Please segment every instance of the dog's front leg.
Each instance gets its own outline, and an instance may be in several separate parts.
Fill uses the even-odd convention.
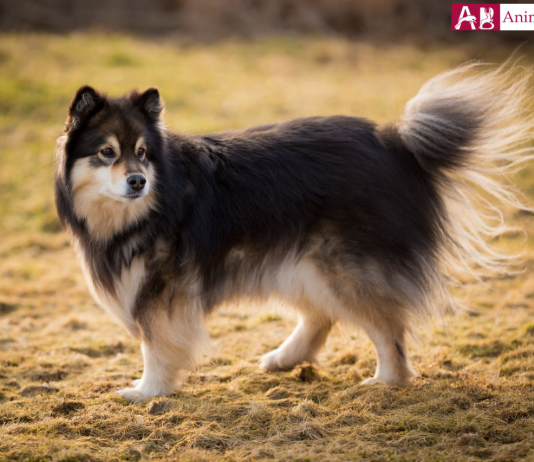
[[[134,381],[134,388],[128,388],[117,391],[119,394],[132,402],[139,403],[150,397],[170,394],[178,387],[181,370],[178,363],[184,363],[182,370],[190,369],[187,359],[188,354],[184,351],[175,350],[171,345],[159,344],[156,342],[151,341],[149,342],[143,342],[141,346],[143,356],[144,368],[142,378]]]
[[[138,403],[152,396],[159,396],[172,394],[179,385],[181,376],[186,371],[193,370],[202,355],[206,350],[208,343],[208,336],[205,328],[203,316],[199,314],[190,313],[186,315],[185,310],[176,310],[172,312],[162,310],[152,314],[150,324],[146,326],[146,339],[142,343],[142,348],[144,367],[142,378],[133,382],[134,387],[120,390],[117,392],[126,399]]]

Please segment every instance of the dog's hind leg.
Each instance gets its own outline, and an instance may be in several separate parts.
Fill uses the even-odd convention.
[[[373,343],[377,353],[377,366],[375,374],[372,378],[364,380],[361,384],[370,384],[380,382],[386,383],[390,385],[405,385],[409,383],[410,379],[415,373],[410,363],[405,344],[406,329],[401,311],[395,315],[389,312],[373,313],[372,319],[359,323],[364,329]]]
[[[263,356],[260,363],[260,367],[267,371],[290,369],[299,364],[305,361],[315,362],[317,353],[324,344],[330,331],[332,324],[331,322],[323,319],[317,319],[306,313],[300,315],[299,321],[296,327],[292,333],[278,348]]]

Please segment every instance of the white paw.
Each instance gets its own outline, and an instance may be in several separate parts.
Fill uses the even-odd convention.
[[[376,377],[372,377],[364,380],[360,382],[360,385],[370,385],[380,383],[385,383],[381,379]]]
[[[361,385],[365,385],[378,384],[376,383],[392,386],[406,386],[410,384],[410,376],[404,377],[398,377],[394,376],[392,377],[383,378],[379,377],[373,377],[360,382]]]
[[[141,380],[142,379],[136,379],[132,381],[133,386],[136,387],[140,384]]]
[[[302,363],[305,360],[303,359],[292,356],[288,354],[284,350],[276,349],[268,353],[263,356],[260,362],[260,368],[266,371],[286,370],[291,369],[298,364]]]
[[[278,363],[276,357],[276,350],[274,350],[264,355],[263,355],[260,361],[260,368],[265,371],[274,371],[279,369]]]
[[[117,393],[125,399],[132,402],[136,404],[140,404],[141,403],[148,398],[148,397],[142,394],[141,392],[134,388],[125,388],[123,389],[117,390]]]

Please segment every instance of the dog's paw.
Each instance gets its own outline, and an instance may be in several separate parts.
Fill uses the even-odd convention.
[[[132,381],[133,386],[136,387],[140,384],[141,380],[142,379],[136,379]]]
[[[381,384],[391,386],[395,386],[402,387],[410,385],[410,377],[397,377],[385,378],[377,377],[373,377],[362,381],[359,385],[364,385]]]
[[[125,388],[123,389],[117,390],[117,393],[125,399],[136,404],[139,404],[149,398],[141,393],[141,392],[134,388]]]
[[[279,357],[278,350],[274,350],[262,356],[261,360],[259,365],[262,370],[267,371],[274,371],[282,369],[279,364]]]
[[[366,385],[381,384],[385,384],[383,383],[385,382],[380,379],[375,377],[371,377],[360,382],[360,385]]]
[[[291,369],[298,364],[304,361],[299,358],[292,357],[285,352],[278,349],[276,349],[262,356],[260,363],[260,368],[265,371],[287,370]]]

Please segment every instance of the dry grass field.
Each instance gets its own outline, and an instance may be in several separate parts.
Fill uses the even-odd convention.
[[[365,116],[384,123],[397,117],[401,108],[428,77],[474,57],[502,61],[512,50],[495,46],[489,51],[475,45],[458,48],[426,43],[422,48],[407,44],[376,45],[332,39],[274,38],[249,42],[229,41],[213,44],[180,43],[172,40],[153,42],[121,36],[91,34],[65,37],[41,35],[2,35],[0,43],[0,460],[141,460],[152,459],[209,460],[534,460],[534,222],[524,213],[511,217],[531,235],[508,235],[498,245],[526,252],[520,275],[462,289],[469,310],[443,323],[421,327],[419,342],[411,346],[414,364],[421,374],[410,387],[360,386],[358,381],[371,375],[375,365],[374,351],[364,335],[345,327],[334,332],[317,367],[304,366],[291,372],[261,373],[256,366],[261,355],[278,345],[292,329],[295,319],[289,308],[272,303],[264,309],[225,307],[209,321],[214,351],[174,396],[151,399],[140,405],[129,404],[113,392],[143,372],[139,346],[92,301],[54,210],[52,184],[55,139],[61,134],[68,102],[77,88],[86,82],[114,94],[136,87],[158,86],[167,104],[167,120],[171,128],[186,132],[206,132],[301,116],[338,113]],[[534,165],[515,179],[534,203]],[[531,56],[533,49],[526,46],[521,52]]]

